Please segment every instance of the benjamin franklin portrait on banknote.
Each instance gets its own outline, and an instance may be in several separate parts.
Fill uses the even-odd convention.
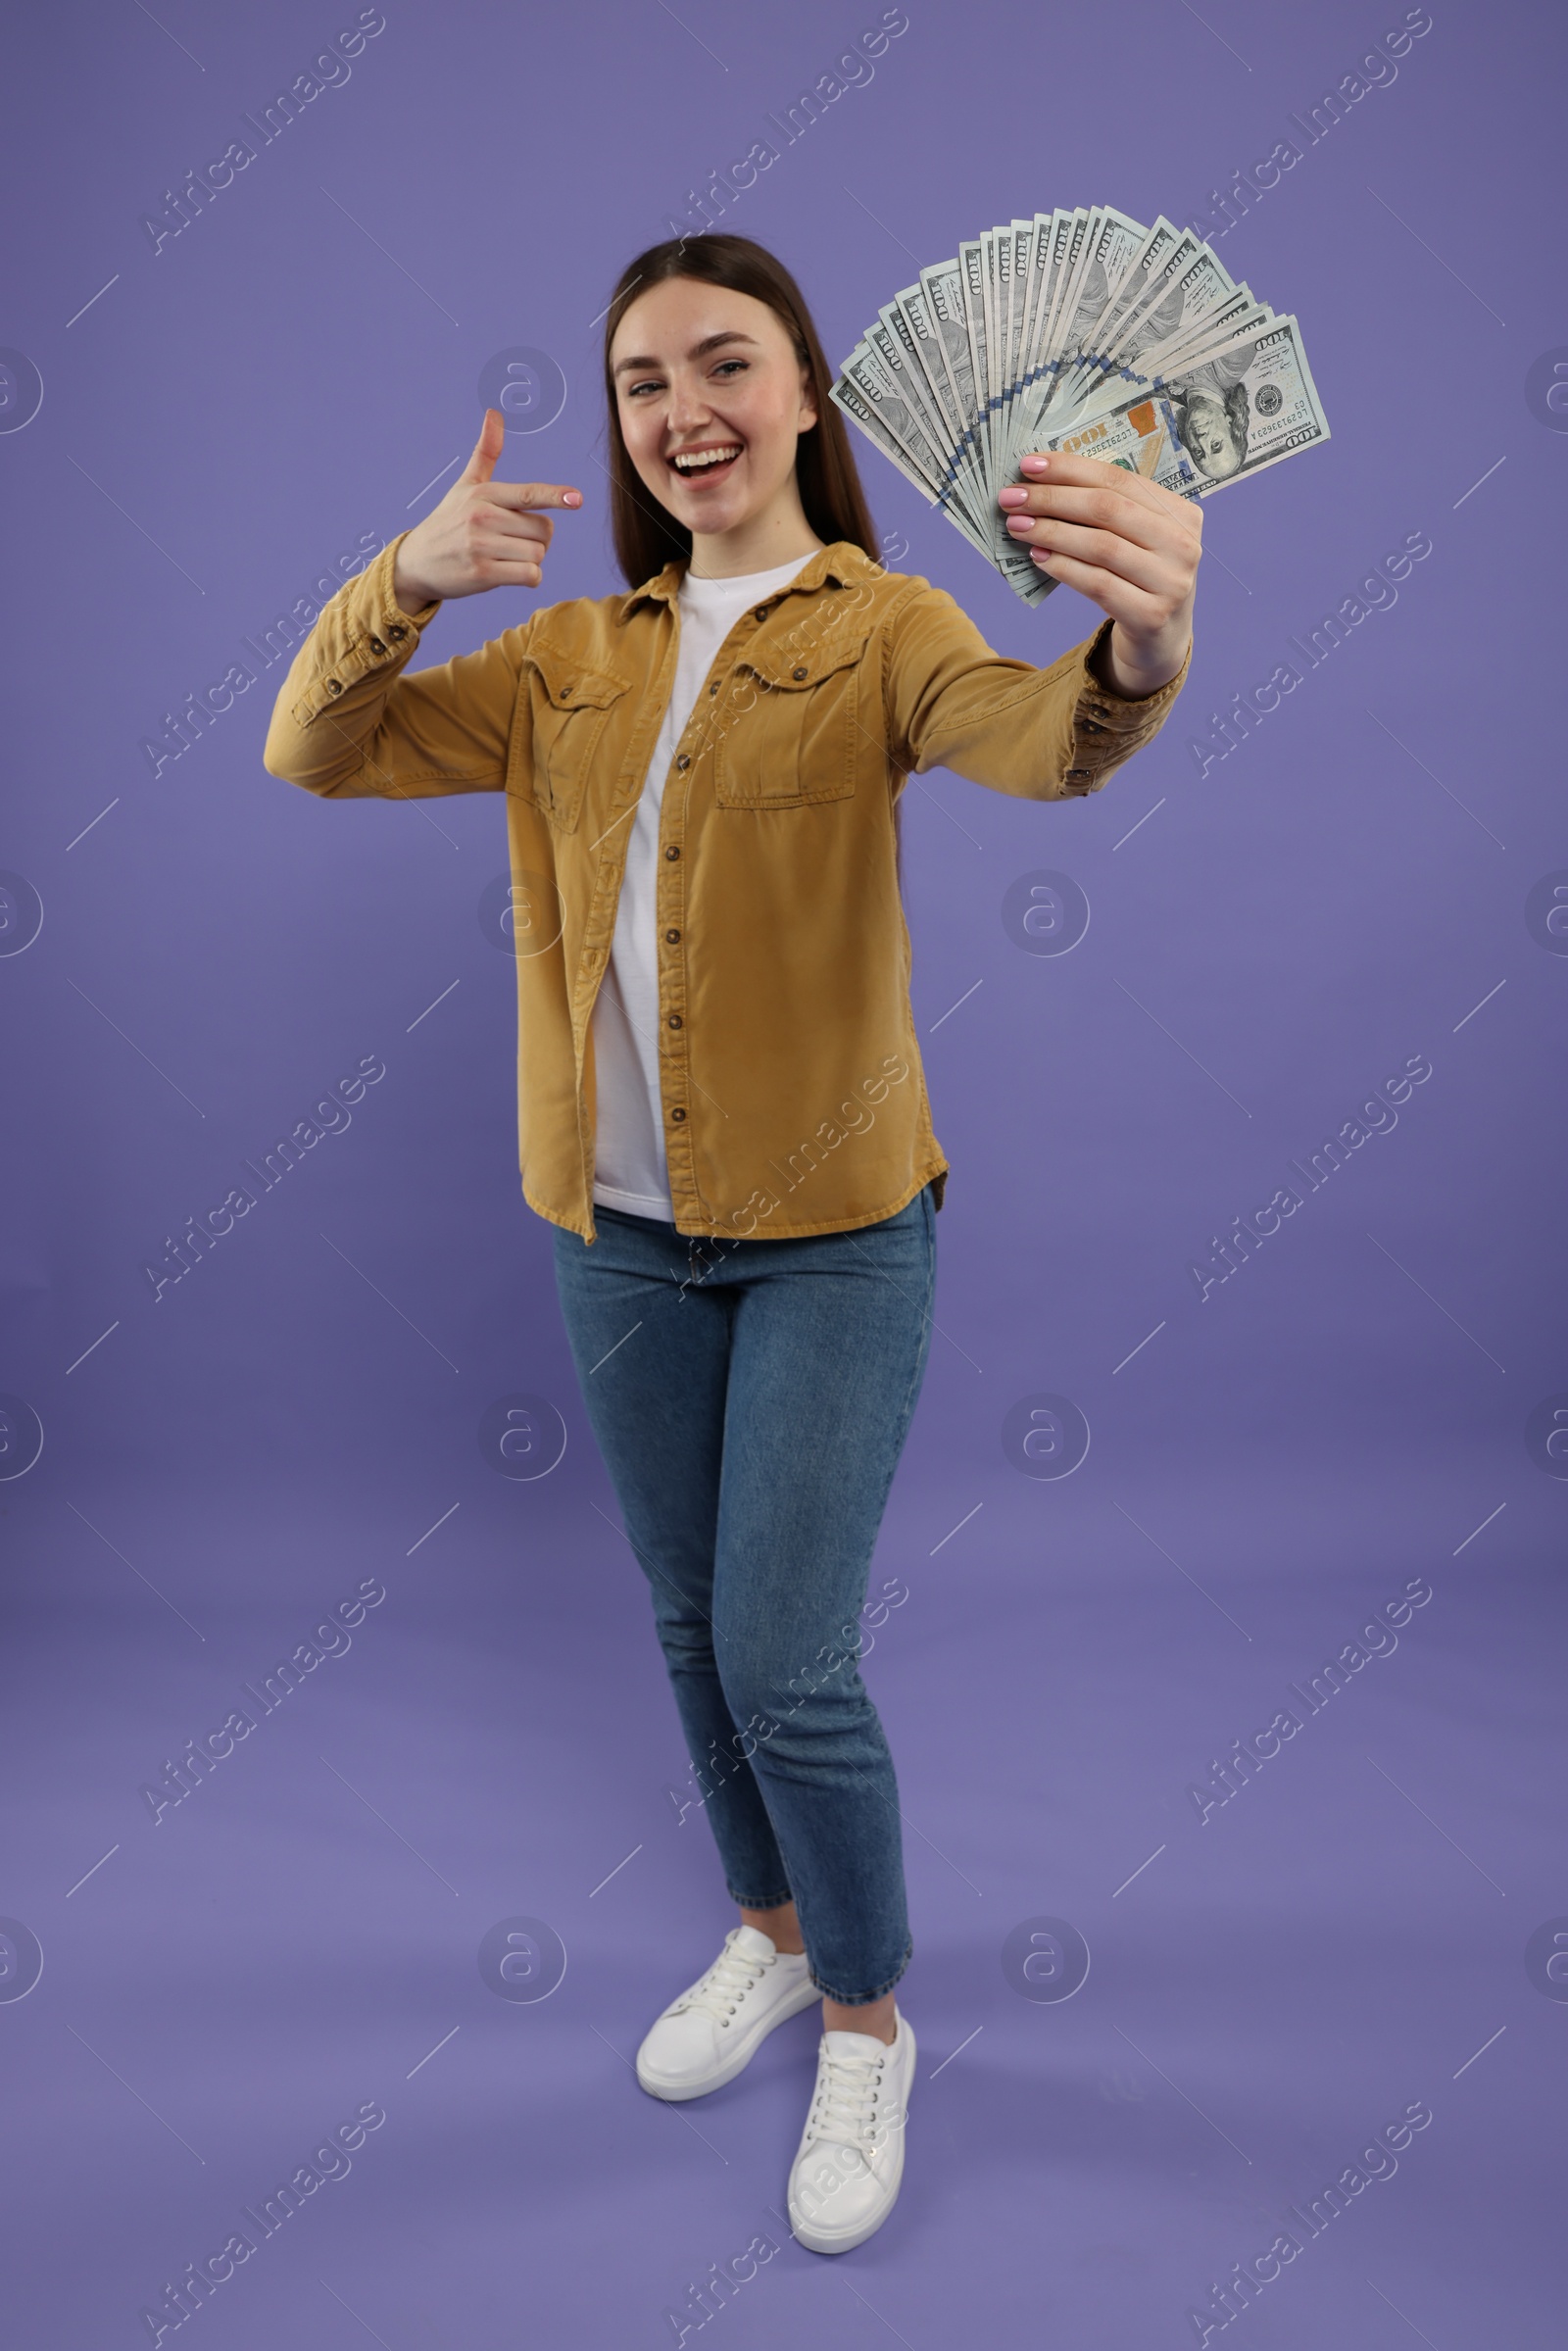
[[[1240,470],[1246,461],[1250,423],[1250,403],[1244,379],[1251,355],[1251,345],[1243,345],[1235,353],[1221,354],[1184,372],[1166,391],[1184,447],[1204,477],[1214,481],[1226,480]]]

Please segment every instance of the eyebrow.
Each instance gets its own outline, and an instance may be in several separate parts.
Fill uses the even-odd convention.
[[[689,359],[697,360],[725,343],[740,342],[756,347],[755,339],[739,330],[722,330],[705,338],[691,348],[687,355]],[[628,369],[657,368],[661,363],[655,358],[644,356],[626,358],[617,363],[612,372],[615,378]]]

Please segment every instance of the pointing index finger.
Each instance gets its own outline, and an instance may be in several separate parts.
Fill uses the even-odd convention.
[[[571,486],[506,482],[492,479],[482,485],[484,497],[489,503],[519,513],[554,508],[575,508],[582,504],[582,493]]]

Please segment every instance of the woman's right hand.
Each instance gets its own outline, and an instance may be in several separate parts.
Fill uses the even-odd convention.
[[[468,465],[436,508],[403,539],[395,561],[393,594],[400,607],[413,614],[435,600],[466,596],[499,586],[537,587],[541,582],[543,559],[553,536],[553,519],[543,509],[579,507],[582,493],[567,486],[496,482],[491,477],[505,443],[505,420],[500,411],[490,408]]]

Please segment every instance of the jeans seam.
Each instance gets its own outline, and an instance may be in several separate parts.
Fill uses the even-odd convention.
[[[891,1448],[892,1461],[887,1471],[884,1489],[884,1507],[905,1445],[929,1352],[935,1282],[935,1264],[929,1193],[925,1191],[920,1195],[924,1207],[924,1225],[927,1244],[926,1284],[913,1364]]]
[[[926,1288],[914,1364],[901,1412],[894,1451],[894,1465],[888,1476],[889,1487],[906,1435],[917,1390],[929,1351],[930,1336],[933,1326],[931,1309],[934,1302],[935,1271],[933,1217],[928,1187],[919,1194],[923,1208],[923,1224],[926,1243]],[[857,1241],[856,1246],[873,1266],[873,1270],[881,1272]],[[883,1274],[882,1278],[892,1280],[891,1276]]]

